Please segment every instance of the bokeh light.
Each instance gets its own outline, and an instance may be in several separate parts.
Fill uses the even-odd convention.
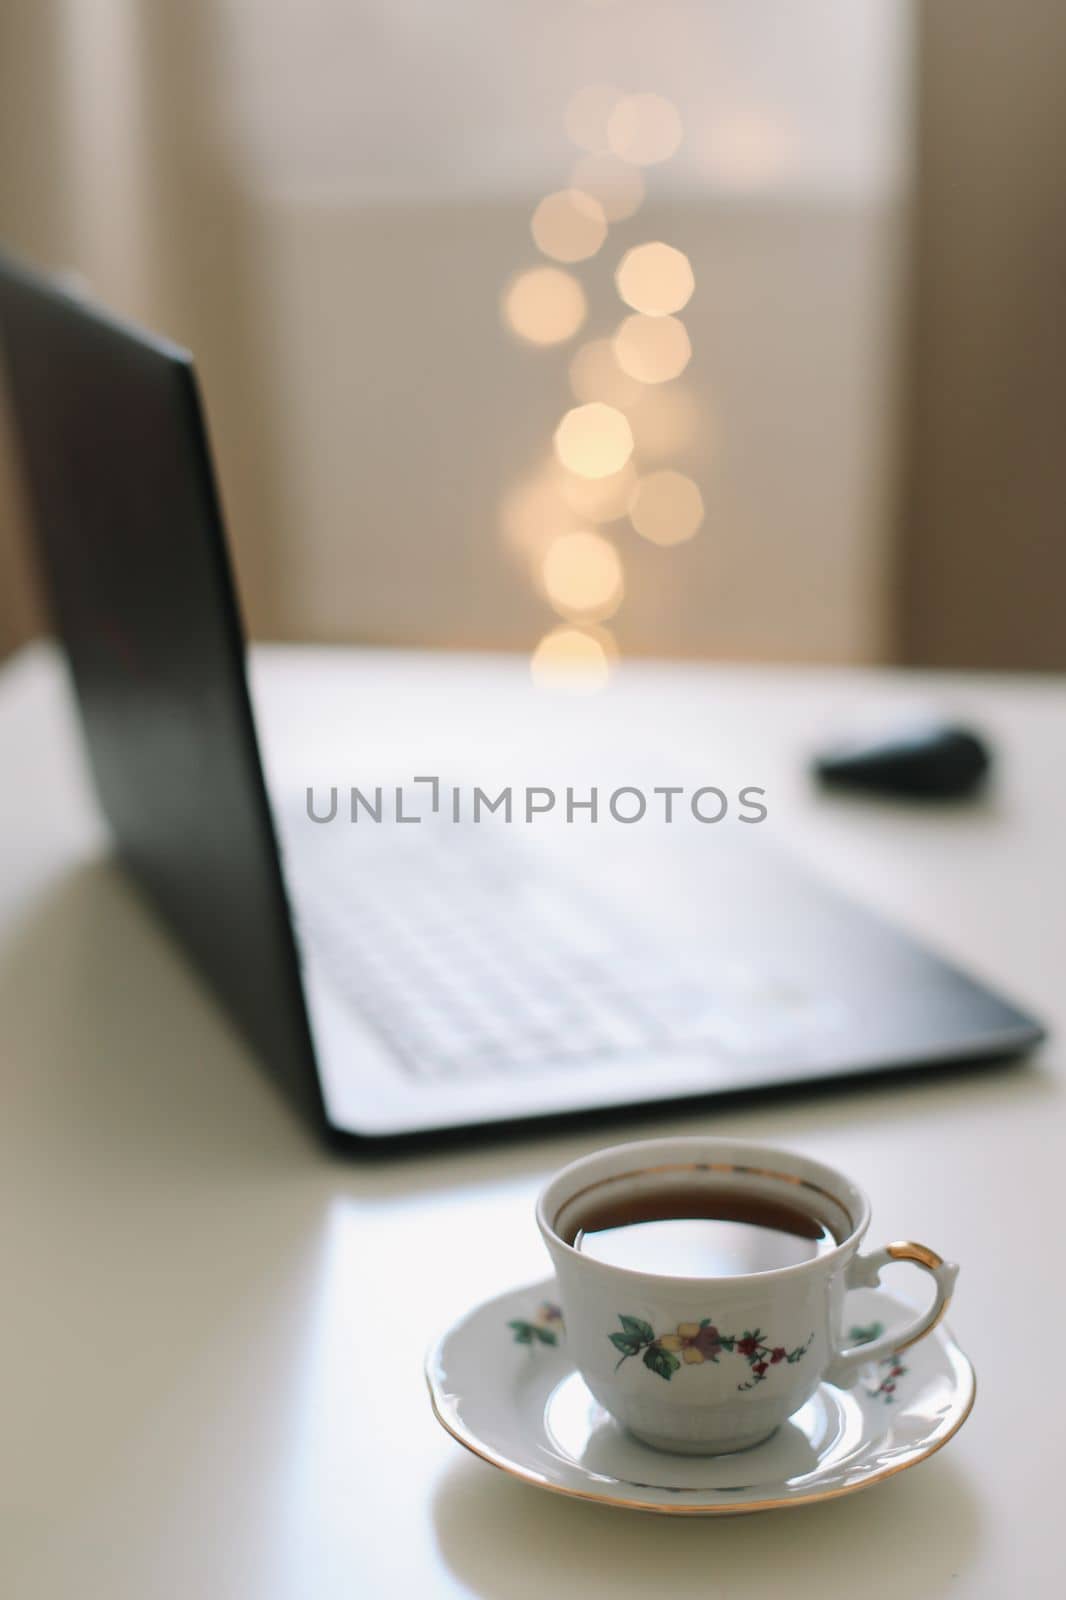
[[[680,116],[675,106],[664,97],[651,93],[641,93],[623,97],[616,105],[608,118],[607,130],[610,149],[622,159],[641,166],[653,165],[666,160],[676,152],[682,142],[683,130]]]
[[[556,482],[559,493],[568,510],[576,517],[589,522],[598,523],[609,522],[627,515],[636,481],[636,474],[631,461],[627,462],[619,472],[595,479],[579,476],[556,463]]]
[[[583,344],[575,351],[569,366],[570,385],[576,399],[583,402],[599,400],[623,410],[636,401],[642,392],[639,382],[622,370],[618,363],[611,339],[597,339]]]
[[[626,411],[642,463],[662,461],[685,453],[698,443],[702,457],[714,442],[710,434],[710,423],[704,403],[685,382],[676,382],[665,386],[644,388],[640,399]]]
[[[538,566],[547,548],[560,534],[574,530],[589,520],[589,514],[571,506],[560,481],[564,474],[554,460],[548,460],[540,472],[524,480],[502,499],[500,511],[500,523],[506,541],[513,550]]]
[[[636,532],[656,545],[673,546],[693,537],[705,517],[700,489],[676,464],[703,430],[703,408],[680,381],[693,355],[687,329],[678,317],[696,288],[691,263],[683,251],[659,239],[627,249],[614,271],[615,288],[629,312],[612,336],[587,339],[569,358],[568,376],[575,403],[557,422],[551,459],[502,501],[500,521],[508,542],[530,565],[531,578],[564,621],[541,638],[530,663],[534,683],[589,690],[606,684],[618,649],[603,624],[623,602],[626,585],[622,556],[603,529],[627,516]],[[590,260],[603,248],[610,226],[636,215],[647,194],[644,169],[666,161],[678,151],[685,133],[676,105],[656,93],[626,94],[608,83],[587,83],[574,92],[565,110],[566,136],[579,153],[567,187],[546,195],[536,206],[529,225],[534,243],[555,265],[527,269],[514,276],[502,296],[503,321],[517,337],[538,346],[559,344],[576,336],[590,314],[585,290],[565,266]]]
[[[625,254],[615,274],[616,287],[622,300],[636,311],[651,316],[663,316],[680,311],[688,302],[694,290],[694,276],[688,257],[681,251],[663,242],[656,241],[634,247]]]
[[[618,222],[632,217],[644,200],[646,189],[644,177],[639,168],[611,154],[586,155],[576,162],[571,175],[571,182],[574,187],[598,201],[608,222]]]
[[[619,88],[604,84],[589,84],[578,90],[568,104],[565,114],[565,128],[570,139],[578,148],[591,153],[601,153],[609,150],[608,121],[616,106],[623,97]]]
[[[638,313],[626,318],[619,327],[614,338],[614,351],[620,367],[632,377],[646,384],[660,384],[677,377],[683,372],[691,357],[691,346],[685,325],[673,316],[651,317]]]
[[[661,546],[677,545],[693,537],[704,519],[704,505],[699,488],[689,477],[675,470],[664,469],[641,478],[635,489],[630,509],[630,517],[636,531],[651,542]]]
[[[594,692],[604,687],[609,679],[611,663],[616,654],[612,637],[604,628],[581,628],[565,625],[554,629],[542,638],[531,657],[531,673],[537,687],[586,692]]]
[[[545,552],[541,566],[541,578],[545,594],[555,609],[565,616],[577,619],[602,620],[612,615],[622,600],[624,589],[622,562],[613,544],[601,534],[593,531],[578,531],[562,535],[553,541]]]
[[[571,188],[552,193],[542,199],[533,213],[531,228],[533,239],[543,254],[562,262],[583,261],[595,255],[607,236],[607,225],[605,213],[599,201],[580,190]]]
[[[633,451],[633,435],[625,415],[615,408],[601,402],[592,402],[572,409],[565,414],[555,431],[554,444],[557,457],[566,468],[583,477],[595,479],[606,477],[622,469]]]
[[[562,342],[570,338],[580,329],[587,315],[587,300],[582,286],[574,276],[560,268],[544,266],[530,269],[518,274],[505,289],[502,305],[504,322],[514,334],[530,343],[543,346]]]

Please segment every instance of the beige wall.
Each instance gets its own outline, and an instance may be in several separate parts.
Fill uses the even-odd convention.
[[[1066,669],[1066,180],[1066,8],[1057,0],[1004,5],[998,0],[930,0],[920,8],[917,204],[913,365],[909,390],[910,442],[901,602],[902,648],[906,660],[947,665]]]
[[[327,637],[528,647],[554,619],[505,535],[511,498],[549,455],[553,427],[568,404],[567,365],[573,348],[531,351],[503,335],[497,312],[500,285],[531,258],[525,239],[530,202],[431,209],[323,207],[291,201],[262,209],[262,304],[270,306],[269,358],[279,378],[270,395],[286,537],[278,546],[278,573],[286,631]],[[890,472],[886,393],[893,348],[893,220],[854,208],[719,204],[648,210],[640,226],[685,248],[700,287],[685,315],[695,355],[678,394],[652,400],[664,413],[683,396],[693,415],[689,436],[662,451],[635,413],[638,458],[649,467],[671,464],[699,482],[707,509],[704,528],[690,543],[665,551],[646,544],[624,522],[610,528],[626,563],[627,599],[612,623],[623,651],[788,659],[871,659],[885,649],[885,510]],[[609,331],[617,307],[607,262],[585,272],[596,335]]]
[[[59,58],[54,6],[47,0],[8,0],[0,9],[0,236],[38,259],[53,259],[71,243],[65,227],[69,214],[64,161],[65,135],[56,94],[42,96],[42,86],[59,80]],[[40,629],[43,619],[27,548],[24,511],[3,387],[0,379],[0,657]]]
[[[569,397],[566,350],[530,352],[501,329],[497,302],[511,272],[536,260],[527,228],[536,188],[451,193],[443,161],[433,196],[398,177],[385,199],[375,194],[357,93],[328,66],[331,35],[359,66],[344,6],[325,2],[272,66],[286,101],[275,100],[257,53],[268,5],[138,4],[133,0],[15,0],[39,43],[6,72],[33,81],[11,113],[17,151],[44,105],[58,125],[53,171],[19,176],[20,194],[4,221],[10,240],[43,262],[76,264],[102,299],[190,344],[199,358],[247,618],[257,635],[530,648],[555,619],[507,535],[506,506],[540,463]],[[686,440],[664,453],[637,433],[641,464],[678,466],[698,480],[708,509],[704,529],[691,544],[667,552],[647,545],[622,523],[612,530],[627,566],[627,600],[614,625],[623,650],[781,659],[877,660],[892,644],[887,581],[893,463],[892,400],[898,337],[898,199],[878,176],[885,154],[855,163],[854,137],[839,149],[822,139],[831,180],[818,187],[818,138],[801,141],[799,113],[791,134],[735,117],[733,170],[725,140],[689,144],[683,183],[660,182],[640,218],[612,235],[611,256],[582,271],[594,307],[587,332],[606,334],[621,313],[609,276],[624,244],[661,234],[687,249],[699,287],[685,314],[695,353],[684,383],[696,421]],[[530,91],[557,120],[568,94],[566,57],[530,63]],[[429,159],[436,132],[431,111],[401,132],[414,158]],[[522,184],[562,182],[551,162],[538,175],[521,149],[513,153]],[[751,36],[742,6],[720,7],[738,38]],[[510,98],[493,92],[482,111],[507,124]],[[537,127],[532,112],[505,137]],[[526,71],[519,51],[506,70]]]

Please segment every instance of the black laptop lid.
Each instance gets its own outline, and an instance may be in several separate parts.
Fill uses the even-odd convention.
[[[23,447],[26,485],[54,613],[72,668],[94,779],[122,857],[239,1021],[263,1058],[305,1110],[322,1114],[297,960],[245,682],[243,640],[193,369],[187,352],[123,325],[0,256],[0,323],[16,437]]]

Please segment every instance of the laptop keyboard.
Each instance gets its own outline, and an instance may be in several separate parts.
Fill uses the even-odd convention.
[[[445,843],[432,830],[374,827],[371,848],[337,852],[324,836],[286,857],[298,934],[342,994],[406,1069],[421,1079],[438,1080],[596,1061],[625,1054],[709,1046],[733,1056],[761,1055],[794,1038],[810,1013],[809,997],[750,974],[727,973],[713,986],[676,941],[669,949],[606,906],[597,906],[585,887],[551,879],[543,865],[482,835],[465,849],[454,836]]]

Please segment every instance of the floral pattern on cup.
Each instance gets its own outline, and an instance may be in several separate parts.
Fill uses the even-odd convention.
[[[512,1318],[507,1325],[512,1331],[513,1339],[516,1344],[531,1346],[537,1343],[549,1346],[557,1346],[562,1327],[562,1310],[557,1304],[543,1301],[532,1319]]]
[[[883,1374],[876,1386],[867,1385],[864,1390],[868,1397],[882,1400],[886,1404],[893,1403],[896,1396],[897,1380],[907,1374],[908,1368],[901,1363],[897,1355],[889,1355],[878,1364]],[[871,1342],[881,1336],[884,1331],[884,1324],[879,1321],[867,1325],[853,1326],[850,1330],[849,1336],[853,1344],[859,1345]]]
[[[710,1317],[678,1324],[675,1332],[657,1336],[648,1322],[619,1313],[620,1330],[606,1335],[620,1355],[615,1370],[631,1357],[641,1355],[645,1367],[668,1382],[682,1365],[697,1366],[709,1362],[717,1365],[723,1353],[740,1355],[748,1362],[749,1377],[737,1384],[737,1390],[750,1390],[767,1379],[772,1368],[782,1363],[795,1364],[805,1355],[813,1339],[813,1331],[805,1343],[792,1349],[769,1343],[761,1329],[747,1330],[742,1335],[722,1333]]]

